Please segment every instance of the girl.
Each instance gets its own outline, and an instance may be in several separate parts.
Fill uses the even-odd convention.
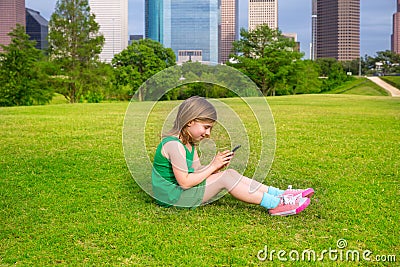
[[[179,107],[177,115],[172,128],[157,147],[153,163],[152,178],[153,195],[159,205],[167,207],[171,206],[192,208],[208,202],[221,191],[225,189],[235,198],[247,203],[258,204],[267,209],[271,215],[280,215],[285,216],[299,213],[307,207],[310,202],[309,198],[315,191],[310,188],[303,190],[289,189],[285,191],[271,186],[267,186],[244,176],[232,169],[221,170],[230,163],[235,153],[229,150],[217,153],[212,162],[205,166],[201,166],[195,145],[205,138],[209,137],[213,126],[217,118],[216,110],[212,104],[202,97],[194,96],[184,101]],[[256,184],[257,190],[250,190],[250,184]]]

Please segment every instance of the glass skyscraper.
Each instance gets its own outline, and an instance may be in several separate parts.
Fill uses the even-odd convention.
[[[177,61],[188,61],[186,60],[199,61],[218,62],[218,37],[219,9],[218,0],[145,0],[145,33],[146,37],[162,43],[165,47],[172,48],[177,56]]]
[[[47,35],[48,37],[48,22],[45,18],[40,15],[40,12],[27,8],[26,9],[26,32],[30,37],[31,40],[35,40],[36,42],[36,48],[38,49],[45,50],[48,46]]]

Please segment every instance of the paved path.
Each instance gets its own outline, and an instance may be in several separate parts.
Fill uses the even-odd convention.
[[[400,97],[400,90],[393,86],[380,79],[379,77],[368,77],[368,79],[375,83],[384,89],[389,92],[389,94],[393,97]]]

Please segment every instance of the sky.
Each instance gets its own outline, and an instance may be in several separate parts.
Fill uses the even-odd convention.
[[[390,50],[390,38],[392,31],[392,16],[396,11],[396,0],[361,0],[361,55],[375,56],[377,51]],[[311,0],[278,0],[278,26],[281,31],[285,33],[297,33],[298,39],[301,45],[301,51],[305,53],[305,58],[309,58],[309,46],[311,39]],[[129,34],[144,34],[144,0],[128,0],[129,8]],[[27,7],[39,11],[43,17],[49,20],[51,15],[54,11],[57,0],[25,0]],[[247,8],[248,0],[239,0],[239,27],[247,29]]]

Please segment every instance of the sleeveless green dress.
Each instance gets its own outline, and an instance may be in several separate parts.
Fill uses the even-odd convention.
[[[179,185],[174,175],[171,162],[161,154],[163,145],[170,141],[177,141],[181,142],[178,137],[168,136],[163,139],[157,147],[153,162],[152,175],[152,185],[153,195],[158,205],[165,207],[169,207],[173,206],[191,208],[199,206],[202,202],[205,188],[205,180],[199,184],[189,189],[185,190]],[[185,146],[186,153],[186,164],[187,162],[188,173],[195,172],[192,166],[195,148],[193,145],[191,151]]]

